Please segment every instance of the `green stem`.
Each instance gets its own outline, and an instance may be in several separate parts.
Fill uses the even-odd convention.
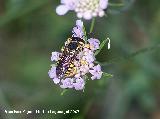
[[[93,18],[91,23],[90,32],[91,34],[93,31],[95,22],[95,18]]]
[[[116,7],[121,7],[125,5],[122,3],[109,3],[109,6]]]
[[[63,96],[64,94],[67,90],[68,89],[63,89],[63,90],[60,95]]]
[[[126,60],[132,59],[131,58],[144,53],[153,51],[157,49],[160,49],[160,44],[158,44],[156,45],[151,47],[145,48],[142,49],[130,54],[126,56],[123,56],[118,58],[114,58],[107,62],[103,63],[97,62],[98,63],[102,66],[106,66],[112,64],[116,64]]]

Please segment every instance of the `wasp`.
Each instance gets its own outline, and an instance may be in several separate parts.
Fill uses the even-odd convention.
[[[82,39],[78,37],[71,37],[70,39],[69,37],[65,43],[64,47],[62,47],[61,51],[62,53],[59,60],[58,60],[56,69],[56,73],[58,77],[59,78],[63,78],[70,77],[74,75],[75,75],[76,71],[76,68],[74,64],[74,61],[77,60],[77,54],[79,54],[82,50],[83,52],[84,44],[85,46],[85,41]]]

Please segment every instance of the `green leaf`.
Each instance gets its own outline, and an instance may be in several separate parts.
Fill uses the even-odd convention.
[[[113,76],[114,75],[104,72],[103,71],[102,78],[112,78]]]
[[[109,6],[116,7],[123,7],[124,5],[124,3],[109,3]]]
[[[84,24],[83,26],[83,30],[85,38],[86,43],[87,41],[87,34]]]
[[[108,38],[104,40],[100,45],[99,51],[98,49],[95,53],[95,56],[98,55],[107,42],[108,40]]]
[[[64,94],[65,92],[66,94],[67,89],[64,89],[61,93],[60,95],[63,96]]]
[[[90,29],[90,33],[92,33],[94,28],[95,22],[95,16],[92,20]]]

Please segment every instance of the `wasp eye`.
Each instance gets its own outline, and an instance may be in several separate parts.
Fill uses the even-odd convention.
[[[76,42],[73,42],[69,44],[68,47],[70,50],[75,50],[78,46]]]

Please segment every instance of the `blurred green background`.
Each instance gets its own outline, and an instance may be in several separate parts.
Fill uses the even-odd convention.
[[[95,37],[100,39],[101,42],[108,36],[111,40],[111,49],[107,51],[107,47],[103,48],[102,52],[97,56],[97,60],[102,63],[102,67],[103,71],[113,74],[114,78],[91,81],[88,81],[84,92],[81,91],[69,90],[62,96],[60,95],[62,91],[59,86],[55,85],[48,76],[48,72],[51,63],[50,56],[52,51],[59,51],[66,39],[71,36],[71,32],[77,18],[74,12],[70,12],[63,16],[58,16],[55,12],[56,6],[60,4],[60,0],[0,0],[0,119],[36,119],[34,118],[43,119],[115,119],[160,119],[160,48],[156,46],[160,45],[160,9],[158,0],[110,0],[109,3],[123,3],[123,6],[115,5],[109,6],[106,12],[107,16],[102,18],[96,18],[94,30]],[[33,111],[37,110],[79,110],[80,112],[76,114],[72,113],[64,115],[62,114],[37,114]],[[29,114],[6,114],[3,110],[31,110],[35,113]],[[144,50],[140,53],[134,56],[130,54],[147,47],[152,47],[152,49]],[[91,21],[84,21],[87,31],[89,31]],[[112,64],[112,59],[118,59],[113,62]],[[105,63],[110,62],[109,65]]]

